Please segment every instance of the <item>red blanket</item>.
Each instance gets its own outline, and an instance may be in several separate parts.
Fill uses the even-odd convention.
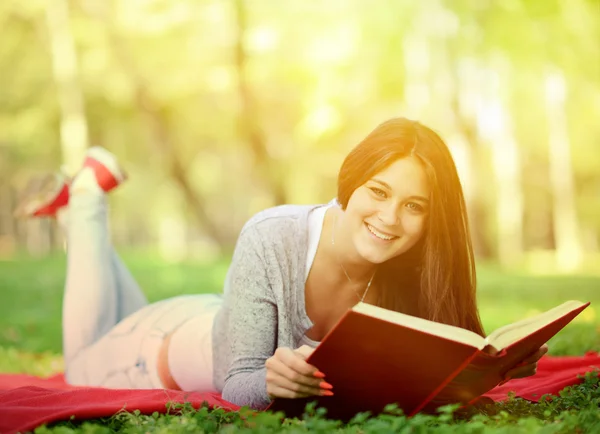
[[[238,407],[222,399],[217,393],[194,393],[166,390],[115,390],[98,388],[76,387],[65,384],[62,374],[47,378],[41,378],[24,375],[0,374],[0,433],[7,434],[31,430],[42,424],[68,419],[73,415],[78,420],[110,416],[123,409],[128,411],[139,410],[146,415],[156,411],[162,413],[166,412],[166,402],[191,402],[196,408],[206,401],[212,408],[216,406],[236,411]],[[565,387],[579,383],[578,375],[600,368],[600,355],[596,353],[589,353],[581,357],[543,357],[538,364],[538,371],[535,376],[511,381],[490,391],[486,396],[496,401],[506,400],[508,392],[513,391],[520,397],[537,402],[542,394],[556,394]]]
[[[42,378],[25,375],[3,374],[0,378],[0,434],[8,434],[29,431],[42,424],[70,419],[73,415],[75,421],[110,416],[122,410],[132,411],[139,410],[144,414],[150,414],[154,412],[165,413],[167,409],[166,404],[170,402],[190,402],[196,409],[205,401],[211,407],[219,407],[236,411],[239,407],[222,399],[220,395],[215,393],[203,393],[156,389],[135,390],[123,389],[112,389],[71,386],[65,383],[63,375],[59,374],[48,378]]]

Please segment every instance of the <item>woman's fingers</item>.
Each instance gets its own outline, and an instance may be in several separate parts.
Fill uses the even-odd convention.
[[[531,376],[536,374],[537,370],[537,363],[548,351],[548,345],[544,344],[534,353],[525,358],[525,359],[512,369],[505,374],[504,381],[516,378],[521,378]]]
[[[288,371],[282,372],[283,375],[293,380],[297,377],[298,378],[304,377],[312,379],[317,378],[313,376],[318,370],[313,366],[306,362],[301,354],[289,348],[278,348],[273,357],[281,362],[281,364],[293,371],[293,374]],[[287,376],[288,373],[294,377]]]
[[[267,388],[267,392],[270,398],[284,398],[291,399],[306,398],[315,395],[313,394],[305,394],[291,391],[291,390],[278,386],[279,385],[270,384]]]
[[[321,388],[319,384],[309,385],[291,380],[273,371],[267,373],[267,384],[271,386],[271,392],[276,389],[279,390],[287,390],[287,397],[319,396],[323,396],[327,395],[327,389]],[[270,391],[268,386],[268,392]]]
[[[304,360],[305,360],[311,355],[314,350],[314,348],[312,348],[307,345],[303,345],[300,347],[293,351],[298,355]]]
[[[312,352],[311,347],[301,348],[294,350],[287,348],[278,348],[273,356],[265,362],[266,371],[267,393],[272,397],[298,398],[310,396],[329,396],[332,394],[330,385],[323,381],[322,376],[315,367],[307,363],[305,360]]]
[[[521,378],[531,376],[536,374],[537,368],[537,364],[528,364],[530,365],[520,366],[512,369],[505,374],[505,381],[510,379]]]
[[[545,344],[536,351],[530,354],[517,365],[518,366],[522,366],[527,365],[538,362],[540,358],[548,352],[548,346]]]
[[[294,350],[294,353],[304,360],[307,360],[309,356],[313,353],[315,349],[306,345],[304,345]],[[312,376],[322,379],[326,376],[325,375],[312,365],[309,365],[312,371]]]
[[[272,372],[281,377],[285,378],[291,382],[310,387],[318,387],[322,380],[313,376],[312,373],[315,369],[302,360],[292,360],[286,356],[285,360],[275,357],[268,359],[266,364],[267,370]]]
[[[548,345],[544,344],[544,345],[537,350],[537,351],[526,358],[521,362],[521,365],[529,365],[527,364],[535,363],[540,360],[542,356],[546,354],[548,351]]]

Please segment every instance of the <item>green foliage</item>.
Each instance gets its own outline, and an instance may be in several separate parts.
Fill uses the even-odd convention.
[[[0,346],[0,373],[26,373],[32,375],[40,376],[44,377],[64,370],[64,365],[62,355],[48,351],[34,353],[17,348],[13,346]]]
[[[205,405],[195,410],[189,403],[168,406],[167,414],[141,415],[138,410],[131,413],[121,412],[110,418],[80,422],[70,421],[60,422],[49,427],[40,427],[35,430],[35,434],[104,433],[118,432],[132,434],[159,433],[247,433],[252,434],[283,433],[353,433],[376,434],[399,433],[414,434],[423,433],[456,434],[569,433],[594,433],[600,431],[600,379],[596,373],[587,373],[581,384],[565,388],[557,398],[543,399],[537,404],[512,396],[507,402],[469,410],[468,416],[455,405],[441,407],[436,414],[421,414],[408,418],[393,405],[388,405],[383,413],[375,417],[366,413],[358,414],[347,424],[326,418],[326,412],[308,403],[302,419],[284,419],[281,413],[257,412],[245,408],[238,412],[228,412],[222,409],[209,410]]]

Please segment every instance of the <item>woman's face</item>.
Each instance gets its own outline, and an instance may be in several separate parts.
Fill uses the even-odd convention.
[[[410,156],[396,161],[387,168],[375,175],[364,184],[356,189],[350,198],[344,214],[344,225],[360,258],[374,264],[382,263],[407,251],[417,243],[424,233],[429,207],[430,187],[423,165],[416,157]]]

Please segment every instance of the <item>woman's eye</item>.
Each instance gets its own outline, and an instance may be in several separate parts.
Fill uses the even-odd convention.
[[[414,211],[422,212],[424,209],[420,204],[412,202],[408,202],[406,206],[410,209]]]
[[[370,187],[370,190],[376,195],[380,197],[384,198],[387,196],[385,192],[382,190],[378,188],[374,187]]]

